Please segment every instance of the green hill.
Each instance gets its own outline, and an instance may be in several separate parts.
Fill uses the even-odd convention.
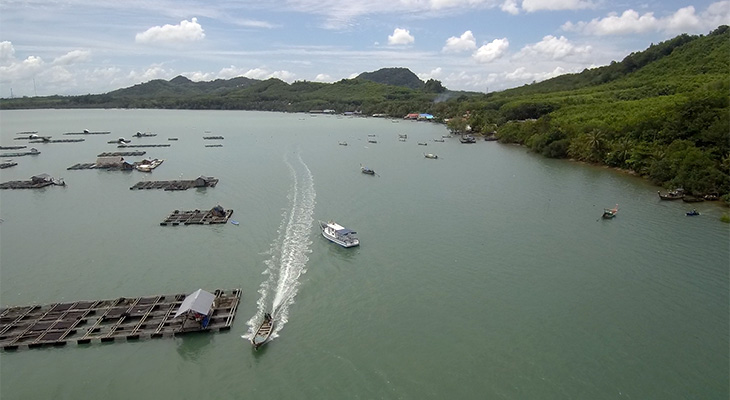
[[[496,93],[465,99],[451,115],[462,115],[468,111],[468,118],[457,118],[450,124],[456,129],[468,125],[478,132],[495,131],[500,141],[519,143],[549,157],[569,158],[621,168],[646,176],[656,183],[671,187],[682,186],[691,193],[700,194],[717,191],[724,193],[730,192],[730,99],[730,72],[727,61],[730,57],[730,32],[727,26],[722,26],[707,35],[693,36],[683,35],[630,55],[620,62],[594,69]]]
[[[364,72],[357,76],[357,78],[387,85],[400,86],[415,90],[424,89],[424,82],[419,79],[413,72],[406,68],[384,68],[373,72]]]

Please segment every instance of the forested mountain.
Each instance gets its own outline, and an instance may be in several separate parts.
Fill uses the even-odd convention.
[[[730,32],[727,26],[722,26],[706,36],[681,36],[650,47],[644,52],[634,53],[611,65],[500,92],[458,99],[450,115],[465,116],[455,118],[448,123],[455,130],[464,130],[466,126],[477,132],[495,132],[500,141],[522,144],[548,157],[569,158],[626,169],[647,177],[656,183],[668,187],[683,187],[690,193],[699,194],[718,192],[727,194],[730,190],[730,89]]]
[[[416,74],[406,68],[385,68],[372,72],[364,72],[357,76],[357,79],[361,79],[388,85],[400,86],[415,90],[422,89],[424,86],[424,82],[419,79]]]
[[[132,86],[132,87],[116,90],[108,93],[109,96],[131,98],[135,97],[144,98],[166,97],[177,96],[190,96],[223,93],[231,89],[244,88],[254,85],[258,80],[242,77],[238,77],[227,80],[219,79],[212,81],[208,81],[194,82],[183,76],[178,76],[168,81],[158,79]]]
[[[378,113],[398,117],[414,112],[431,113],[457,132],[494,133],[501,142],[520,143],[548,157],[569,158],[631,170],[667,187],[682,187],[694,194],[717,192],[729,194],[730,187],[730,28],[722,25],[707,35],[682,35],[629,55],[619,62],[500,92],[486,94],[448,91],[437,81],[423,82],[406,68],[387,68],[330,84],[302,81],[289,84],[277,79],[262,81],[240,78],[195,83],[182,76],[169,81],[157,80],[100,95],[62,97],[58,96],[0,100],[0,109],[89,107],[210,109],[235,109],[304,112],[314,109],[333,109],[338,112],[359,111],[366,115]]]

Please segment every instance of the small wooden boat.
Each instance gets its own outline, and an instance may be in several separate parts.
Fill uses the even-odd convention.
[[[703,202],[705,199],[703,197],[689,196],[685,196],[682,198],[683,202],[690,203]]]
[[[680,188],[677,188],[677,189],[670,191],[665,194],[663,194],[659,191],[658,190],[658,194],[661,200],[676,200],[684,198],[684,190]]]
[[[615,217],[618,211],[618,205],[616,205],[613,209],[605,208],[602,216],[603,219],[611,219]]]
[[[270,313],[265,313],[264,318],[262,322],[254,335],[251,339],[251,342],[255,350],[256,350],[263,345],[268,341],[273,331],[274,325],[274,321]]]
[[[347,142],[339,142],[339,145],[343,146],[347,146],[348,145]]]
[[[365,174],[372,175],[376,174],[375,173],[375,171],[373,169],[366,167],[361,166],[361,172]]]
[[[694,209],[691,211],[686,213],[687,216],[698,216],[701,214],[695,209]]]
[[[431,153],[424,153],[425,158],[434,159],[438,159],[438,155]]]

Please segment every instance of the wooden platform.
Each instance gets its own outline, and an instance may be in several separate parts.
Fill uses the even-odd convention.
[[[29,141],[29,143],[69,143],[82,142],[86,140],[82,138],[81,138],[77,139],[34,139]]]
[[[171,226],[196,224],[200,225],[217,224],[223,224],[227,223],[233,212],[233,210],[224,210],[225,214],[224,216],[216,216],[212,210],[202,211],[197,209],[192,211],[183,211],[175,210],[164,220],[159,224],[162,226]]]
[[[121,148],[142,148],[161,147],[169,147],[172,145],[168,144],[120,144],[116,147]]]
[[[224,290],[218,289],[213,293],[216,297],[208,326],[204,328],[194,321],[185,320],[183,316],[173,319],[174,315],[187,295],[183,293],[144,297],[83,301],[12,307],[0,309],[0,347],[4,350],[13,350],[51,346],[64,346],[68,344],[82,344],[133,340],[168,337],[191,332],[216,332],[230,329],[241,297],[241,289]]]
[[[31,180],[24,181],[11,181],[0,183],[0,189],[38,189],[54,185],[54,182],[51,181],[35,182]]]
[[[104,152],[97,155],[97,157],[104,157],[123,156],[142,156],[146,154],[146,151],[122,151],[120,152]]]
[[[203,183],[198,180],[184,180],[162,181],[145,181],[139,182],[130,188],[130,190],[155,189],[163,189],[168,191],[181,190],[185,190],[198,187],[215,187],[218,182],[218,179],[213,178]]]
[[[10,153],[4,153],[0,154],[0,157],[18,157],[30,155],[39,155],[40,151],[35,150],[37,151],[20,152]]]

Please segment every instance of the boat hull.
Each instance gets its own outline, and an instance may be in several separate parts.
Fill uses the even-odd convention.
[[[348,242],[341,240],[326,234],[325,232],[322,232],[323,237],[324,237],[330,241],[339,245],[346,248],[354,247],[359,246],[359,240],[356,240]]]
[[[264,320],[257,330],[251,339],[251,344],[256,350],[263,345],[268,342],[270,338],[274,328],[274,323],[273,319],[269,318]]]
[[[341,246],[347,248],[359,246],[359,239],[355,237],[347,237],[345,238],[339,237],[335,234],[328,232],[328,228],[327,223],[320,221],[320,225],[322,236],[328,240]]]

